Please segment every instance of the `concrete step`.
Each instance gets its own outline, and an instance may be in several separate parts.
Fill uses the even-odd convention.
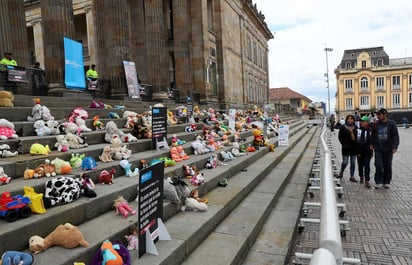
[[[268,153],[268,148],[262,148],[258,151],[235,159],[226,166],[219,167],[214,170],[201,170],[205,173],[206,183],[201,185],[199,189],[203,189],[200,193],[201,197],[207,192],[219,190],[223,199],[226,195],[232,194],[231,200],[218,202],[219,197],[215,196],[216,204],[211,202],[207,213],[176,212],[180,205],[168,204],[176,209],[175,214],[164,218],[166,222],[166,226],[174,239],[168,242],[164,241],[158,242],[156,245],[159,250],[159,256],[145,255],[142,259],[136,260],[136,252],[133,252],[134,259],[133,264],[180,264],[182,258],[186,256],[186,252],[194,249],[200,241],[206,237],[213,227],[217,225],[248,193],[252,187],[258,183],[258,177],[255,181],[255,175],[259,175],[259,172],[254,172],[246,178],[251,184],[242,189],[238,187],[231,188],[231,184],[225,188],[217,188],[218,181],[223,177],[230,178],[237,175],[244,168],[255,163],[259,165],[259,170],[268,170],[269,165],[259,163],[260,159]],[[89,248],[78,248],[69,251],[55,247],[48,250],[36,256],[36,261],[40,264],[70,264],[77,260],[83,260],[87,264],[94,253],[104,239],[121,239],[124,235],[128,234],[128,228],[131,223],[136,221],[136,219],[124,219],[115,215],[110,211],[79,225],[79,228],[83,233],[90,244]],[[304,136],[308,129],[306,126],[296,126],[290,133],[290,147],[277,149],[275,153],[271,153],[273,163],[279,162],[299,139]],[[50,225],[51,230],[56,226]],[[212,197],[206,195],[211,201]],[[180,236],[175,235],[180,232]],[[180,239],[184,235],[185,239]],[[104,226],[104,232],[101,230]]]

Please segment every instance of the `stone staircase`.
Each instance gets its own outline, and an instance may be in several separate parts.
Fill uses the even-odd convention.
[[[290,121],[289,146],[276,148],[274,153],[269,152],[267,148],[239,157],[225,165],[212,170],[204,169],[208,155],[194,155],[190,144],[195,138],[195,134],[201,132],[201,123],[197,123],[197,131],[190,133],[184,132],[185,123],[167,127],[169,143],[172,134],[185,141],[184,151],[191,156],[189,160],[178,162],[175,166],[165,168],[165,176],[183,175],[182,164],[195,164],[204,174],[207,182],[198,187],[190,186],[199,190],[199,194],[209,199],[209,208],[207,212],[180,212],[180,205],[164,202],[163,220],[172,238],[172,241],[159,241],[156,245],[159,252],[158,256],[147,254],[138,260],[136,250],[131,253],[134,264],[239,264],[243,260],[294,172],[302,157],[314,155],[315,151],[309,148],[310,144],[317,141],[318,128],[297,119]],[[53,150],[51,154],[46,156],[31,156],[28,151],[32,143],[37,142],[54,146],[55,136],[35,137],[31,122],[24,121],[31,112],[32,97],[17,96],[14,108],[2,108],[0,118],[5,118],[14,122],[21,138],[14,140],[0,141],[0,144],[6,143],[19,151],[19,156],[10,158],[0,158],[0,164],[8,175],[13,178],[11,183],[0,187],[0,192],[9,191],[13,194],[22,194],[24,185],[33,187],[38,194],[44,192],[44,184],[48,178],[26,180],[22,178],[25,168],[34,168],[45,160],[59,157],[67,161],[73,153],[83,153],[96,159],[98,166],[95,170],[87,171],[96,183],[99,172],[116,168],[115,183],[111,186],[96,184],[95,192],[99,195],[95,198],[82,198],[72,203],[51,208],[44,214],[32,214],[31,217],[10,223],[0,219],[0,253],[9,250],[27,250],[29,237],[33,235],[47,236],[59,224],[68,222],[78,226],[90,244],[88,248],[79,247],[71,250],[55,247],[35,256],[35,264],[72,264],[76,261],[82,261],[87,264],[104,239],[122,240],[124,235],[128,234],[129,225],[137,221],[137,217],[125,219],[114,214],[111,202],[121,194],[134,209],[138,208],[136,202],[138,179],[124,176],[124,171],[119,165],[119,161],[104,163],[97,160],[104,146],[104,131],[94,131],[86,133],[89,146],[64,153]],[[89,109],[90,99],[62,100],[62,98],[45,97],[41,99],[43,104],[49,107],[56,119],[64,119],[74,106],[84,107],[89,113],[89,117],[96,115],[106,117],[109,110],[103,109]],[[133,154],[129,160],[133,168],[140,167],[141,158],[147,161],[164,156],[168,156],[168,150],[151,151],[151,140],[147,139],[127,144]],[[127,109],[140,113],[149,108],[149,103],[143,102],[103,101],[107,104],[122,105]],[[252,131],[244,131],[241,136],[250,144],[253,140]],[[217,183],[223,178],[229,178],[229,186],[220,188]],[[126,119],[116,119],[117,127],[122,128]],[[84,171],[75,168],[70,176],[78,176]],[[277,145],[277,138],[271,135],[270,141]],[[213,262],[204,258],[209,255]],[[86,124],[91,128],[91,119]],[[101,119],[106,123],[109,119]],[[296,224],[297,218],[291,224]]]

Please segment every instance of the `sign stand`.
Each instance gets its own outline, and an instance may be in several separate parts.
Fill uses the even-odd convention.
[[[146,252],[157,256],[158,254],[157,247],[156,249],[155,243],[151,235],[149,230],[146,230],[145,236],[146,238]],[[159,218],[157,219],[158,225],[159,240],[171,240],[170,234],[168,232],[161,219],[162,218]]]

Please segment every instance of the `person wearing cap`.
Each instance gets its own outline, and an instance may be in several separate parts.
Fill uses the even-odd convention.
[[[360,118],[360,127],[357,131],[356,139],[357,155],[358,170],[360,178],[360,183],[365,185],[365,187],[370,188],[370,162],[374,152],[370,149],[371,139],[371,135],[370,120],[368,116],[364,116]]]
[[[379,189],[383,187],[388,189],[392,179],[392,163],[393,155],[397,150],[400,143],[400,140],[396,122],[388,118],[388,111],[382,107],[377,113],[378,120],[374,123],[372,127],[371,142],[370,149],[374,150],[375,156],[375,188]]]
[[[4,56],[0,61],[0,69],[3,71],[7,70],[7,66],[17,66],[17,62],[12,57],[12,53],[10,52],[6,52],[5,51]]]
[[[356,149],[356,141],[357,129],[355,125],[355,119],[354,115],[347,115],[345,120],[345,124],[340,127],[338,135],[339,142],[341,143],[342,160],[340,172],[338,177],[341,178],[343,177],[343,173],[350,159],[350,179],[348,179],[352,182],[359,182],[354,176],[355,172],[357,152]]]

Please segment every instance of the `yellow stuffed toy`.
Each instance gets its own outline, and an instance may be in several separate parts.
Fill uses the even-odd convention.
[[[76,227],[69,223],[65,223],[67,224],[57,226],[57,228],[45,238],[36,235],[29,238],[29,249],[35,254],[42,252],[53,246],[59,246],[70,249],[75,248],[79,246],[88,247],[89,243],[83,238],[83,235],[80,230]]]
[[[15,106],[13,104],[14,97],[12,93],[8,91],[2,90],[0,92],[0,107],[11,107]]]

